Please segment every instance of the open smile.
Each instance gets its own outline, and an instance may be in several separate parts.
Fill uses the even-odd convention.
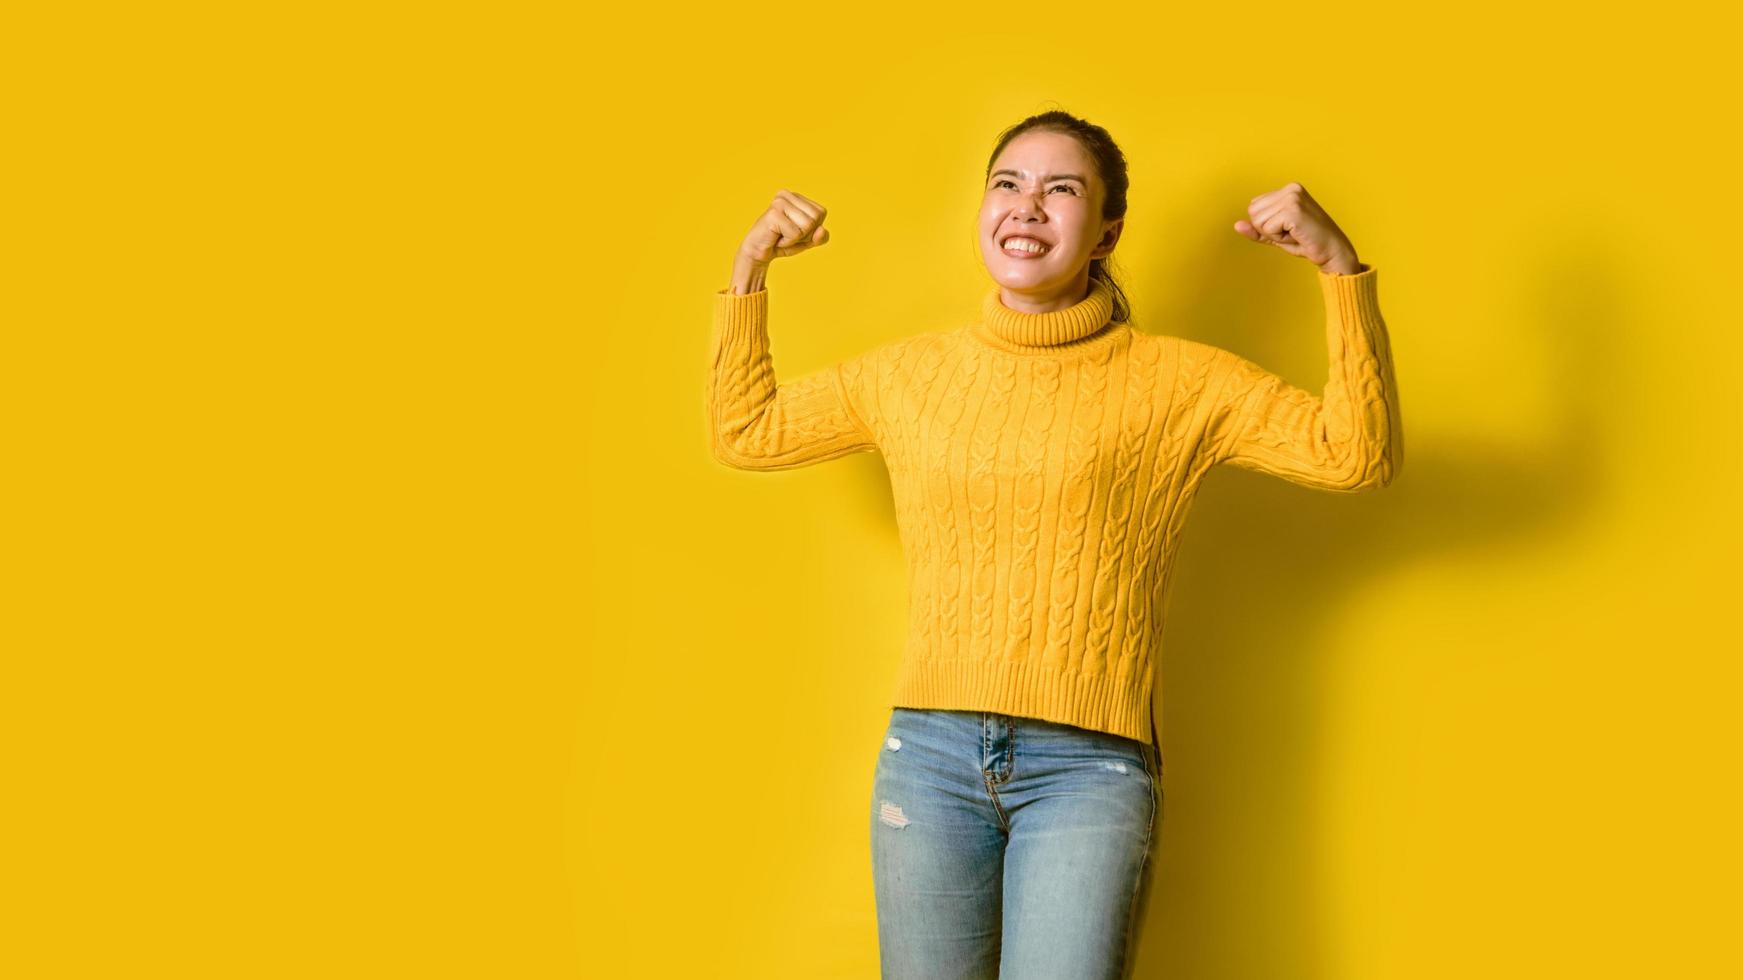
[[[1001,253],[1014,258],[1027,259],[1038,258],[1051,251],[1051,246],[1036,239],[1021,235],[1013,235],[1006,238],[1001,244]]]

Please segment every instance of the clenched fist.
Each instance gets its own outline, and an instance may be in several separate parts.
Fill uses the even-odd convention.
[[[797,193],[783,189],[776,192],[773,202],[754,224],[740,248],[740,256],[758,265],[767,266],[775,259],[793,256],[825,244],[829,239],[829,231],[821,227],[827,212],[823,206]]]
[[[1360,270],[1354,246],[1299,182],[1291,182],[1276,190],[1257,196],[1250,201],[1248,210],[1251,220],[1236,221],[1233,228],[1250,240],[1270,244],[1292,255],[1308,259],[1326,273],[1348,275]]]

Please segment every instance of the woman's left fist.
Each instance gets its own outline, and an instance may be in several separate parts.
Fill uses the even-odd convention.
[[[1291,255],[1306,258],[1325,272],[1335,274],[1354,274],[1360,267],[1353,245],[1299,182],[1291,182],[1276,190],[1257,196],[1250,201],[1248,210],[1251,220],[1239,220],[1233,228],[1250,240],[1274,245]]]

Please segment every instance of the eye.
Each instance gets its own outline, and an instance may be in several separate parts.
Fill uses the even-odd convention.
[[[1053,186],[1050,190],[1063,189],[1075,196],[1077,193],[1074,186],[1063,184]],[[995,190],[1005,185],[1009,185],[1014,188],[1016,185],[1008,179],[1000,178],[992,186]]]

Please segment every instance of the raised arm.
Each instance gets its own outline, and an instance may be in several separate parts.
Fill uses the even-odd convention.
[[[711,449],[716,461],[743,470],[778,470],[794,468],[877,447],[870,420],[868,354],[784,383],[777,380],[768,338],[766,274],[771,262],[826,244],[830,233],[821,226],[827,211],[819,203],[783,188],[750,230],[735,256],[732,286],[715,293],[706,398]]]
[[[878,447],[872,430],[863,417],[869,406],[860,386],[867,380],[864,358],[856,358],[783,383],[777,379],[767,334],[767,288],[737,295],[730,287],[715,294],[707,399],[713,458],[726,465],[745,470],[781,470],[799,467]]]
[[[1273,475],[1307,487],[1349,494],[1387,486],[1402,464],[1402,435],[1396,386],[1387,330],[1377,300],[1375,268],[1360,264],[1352,274],[1335,274],[1322,268],[1318,275],[1325,303],[1329,360],[1327,380],[1322,397],[1290,385],[1278,376],[1233,353],[1221,351],[1213,391],[1219,391],[1205,436],[1212,461]]]

